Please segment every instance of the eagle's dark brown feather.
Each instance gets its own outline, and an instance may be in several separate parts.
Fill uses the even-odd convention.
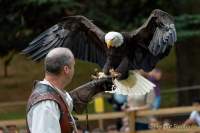
[[[104,73],[108,73],[111,68],[114,68],[118,72],[122,73],[122,77],[126,77],[128,70],[133,69],[142,69],[146,71],[149,71],[153,69],[159,60],[168,55],[171,48],[173,44],[176,40],[176,32],[173,17],[167,13],[163,11],[156,9],[151,14],[145,23],[139,28],[131,32],[127,32],[121,33],[124,39],[123,44],[119,47],[115,48],[107,49],[104,38],[105,37],[105,33],[89,20],[83,16],[72,16],[64,18],[62,22],[55,25],[41,34],[29,44],[29,48],[28,46],[23,52],[29,55],[34,60],[39,60],[45,57],[46,54],[52,49],[56,47],[65,47],[70,48],[76,58],[87,61],[99,64],[103,68]]]
[[[86,18],[82,16],[72,16],[70,17],[64,18],[62,22],[55,25],[50,28],[41,34],[28,45],[30,46],[23,50],[23,54],[28,54],[33,60],[38,61],[45,57],[46,54],[52,49],[56,47],[66,47],[71,49],[75,57],[79,59],[99,64],[102,68],[104,66],[106,58],[106,46],[104,41],[104,37],[105,33],[95,25],[89,20]]]

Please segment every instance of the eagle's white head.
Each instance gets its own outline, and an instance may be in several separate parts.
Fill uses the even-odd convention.
[[[106,43],[108,48],[113,47],[118,47],[122,45],[124,41],[124,39],[122,35],[123,34],[121,34],[118,32],[117,32],[111,31],[113,32],[108,32],[105,36],[105,41]]]

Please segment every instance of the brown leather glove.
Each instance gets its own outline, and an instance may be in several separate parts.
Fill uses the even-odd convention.
[[[112,78],[110,77],[106,77],[108,78],[103,78],[94,80],[87,83],[69,92],[69,93],[73,100],[73,106],[74,106],[73,110],[78,113],[82,113],[86,106],[88,102],[89,102],[93,99],[91,98],[98,93],[111,90],[112,86]]]

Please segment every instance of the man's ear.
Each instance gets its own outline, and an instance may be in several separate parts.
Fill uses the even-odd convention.
[[[70,74],[69,73],[70,70],[68,66],[64,66],[64,71],[66,74]]]

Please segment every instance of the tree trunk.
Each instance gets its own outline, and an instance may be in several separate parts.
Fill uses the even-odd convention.
[[[8,56],[5,57],[4,62],[4,77],[8,77],[8,67],[12,60],[15,54],[15,52],[13,51],[11,51]]]
[[[4,77],[8,77],[8,73],[7,70],[8,64],[7,66],[4,60]]]
[[[177,87],[189,86],[200,85],[200,47],[199,42],[200,44],[200,39],[197,37],[193,38],[191,38],[187,40],[176,45],[177,63]],[[192,101],[197,98],[200,98],[200,90],[196,89],[198,90],[194,90],[182,91],[178,93],[178,100],[178,105],[191,105]]]

